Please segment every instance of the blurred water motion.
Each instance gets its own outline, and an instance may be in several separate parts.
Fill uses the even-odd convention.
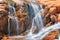
[[[53,30],[57,28],[60,28],[60,27],[58,27],[56,26],[60,26],[60,25],[55,26],[57,25],[52,26],[48,26],[48,29],[47,27],[45,31],[44,28],[45,30],[44,26],[45,27],[44,21],[47,23],[46,24],[49,22],[51,23],[49,25],[56,23],[54,22],[56,21],[51,22],[52,21],[50,17],[51,16],[49,12],[47,15],[48,15],[47,18],[46,16],[44,12],[43,5],[42,4],[34,3],[36,2],[33,0],[34,2],[29,2],[23,5],[18,5],[16,9],[14,6],[14,3],[13,2],[9,2],[8,4],[9,8],[8,12],[9,10],[8,15],[8,24],[5,24],[9,26],[6,28],[8,28],[7,32],[8,30],[8,34],[9,38],[16,38],[16,40],[21,40],[19,39],[24,40],[29,40],[27,39],[32,40],[41,40],[50,32],[52,31],[50,30]],[[46,17],[46,18],[46,20],[44,20],[43,19]],[[54,18],[53,14],[52,17],[53,18]],[[2,17],[2,13],[1,16],[0,17]],[[6,30],[5,28],[4,30]]]

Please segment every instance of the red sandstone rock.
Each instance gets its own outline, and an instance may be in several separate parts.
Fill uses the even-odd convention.
[[[60,23],[60,13],[58,16],[58,20]]]

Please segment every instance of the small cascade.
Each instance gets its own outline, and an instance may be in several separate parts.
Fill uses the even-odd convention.
[[[32,7],[32,10],[33,10],[32,14],[34,14],[33,18],[32,18],[32,25],[29,33],[28,33],[28,36],[33,35],[33,32],[32,31],[35,26],[38,29],[35,31],[35,33],[34,33],[35,34],[35,33],[38,33],[45,26],[43,25],[42,16],[40,13],[43,12],[43,8],[42,5],[40,5],[40,10],[39,9],[38,5],[32,3],[30,5]],[[40,11],[40,12],[39,12]]]
[[[8,28],[9,32],[8,30],[9,34],[10,35],[15,35],[19,34],[19,25],[18,20],[16,16],[16,12],[14,7],[13,6],[12,7],[10,3],[9,6],[10,7],[9,10],[8,18],[9,16],[8,21]],[[13,30],[13,31],[12,32],[12,30]]]

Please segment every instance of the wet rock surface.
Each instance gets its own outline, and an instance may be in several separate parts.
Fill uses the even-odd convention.
[[[59,19],[60,21],[60,16],[59,18],[60,12],[60,0],[37,0],[41,2],[40,3],[44,4],[42,5],[47,5],[49,9],[48,12],[49,10],[48,14],[47,12],[45,17],[44,20],[46,23],[46,25],[45,23],[46,27],[50,26],[58,22],[60,22]],[[46,37],[42,40],[54,40],[55,36],[56,38],[58,34],[58,30],[54,30],[56,31],[52,31],[49,35],[45,36]],[[46,10],[44,11],[46,12]],[[48,20],[50,21],[47,21]]]
[[[43,20],[44,21],[44,25],[45,27],[48,27],[58,22],[60,22],[60,0],[38,0],[38,2],[42,3],[45,7],[44,7],[44,13],[45,13],[45,16]],[[30,24],[27,24],[26,19],[27,19],[27,14],[25,10],[24,5],[22,5],[18,8],[16,7],[16,11],[17,11],[17,17],[18,17],[18,20],[20,25],[20,32],[21,32],[20,35],[25,35],[26,34],[25,32],[27,28],[27,25],[31,25],[31,23]],[[8,17],[7,16],[2,16],[2,14],[0,14],[0,16],[2,16],[2,17],[0,18],[0,26],[1,27],[0,30],[4,29],[2,27],[7,28],[7,26],[4,25],[8,25],[6,24],[7,23]],[[56,36],[57,37],[58,34],[58,30],[53,31],[50,34],[46,35],[46,37],[45,36],[43,40],[54,40]],[[5,9],[5,6],[2,7],[0,7],[1,9],[0,10]],[[7,30],[6,30],[5,29],[3,30],[4,32],[1,33],[5,33]],[[6,12],[6,10],[3,10],[4,12]],[[6,2],[2,2],[2,3],[6,3]],[[48,7],[47,9],[46,7]],[[48,8],[50,8],[48,9]],[[20,3],[19,3],[20,4]],[[47,5],[47,6],[46,6]],[[18,9],[19,9],[19,10]],[[31,21],[30,21],[31,22]],[[26,25],[27,24],[27,25]],[[35,28],[36,29],[36,28]]]

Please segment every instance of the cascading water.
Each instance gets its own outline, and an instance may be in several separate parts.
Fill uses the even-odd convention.
[[[39,13],[36,11],[36,7],[32,4],[31,6],[32,6],[33,9],[35,10],[33,12],[35,11],[35,14],[34,14],[35,16],[33,17],[33,20],[32,20],[32,26],[28,35],[27,39],[31,38],[31,39],[37,39],[38,38],[38,39],[42,39],[48,34],[52,31],[56,29],[60,29],[59,25],[60,26],[60,23],[57,23],[57,24],[51,26],[50,27],[46,28],[46,30],[43,30],[44,28],[43,27],[44,27],[42,19],[44,17],[44,14],[43,15],[42,14],[40,14],[42,12],[42,13],[45,13],[43,12],[43,8],[42,5],[40,5],[40,13]],[[38,29],[39,30],[39,33],[36,34],[34,35],[32,31],[34,27],[37,27],[40,28],[40,29]],[[36,12],[37,12],[37,13]],[[42,16],[41,15],[42,15]],[[41,29],[41,30],[40,30]]]
[[[31,6],[33,11],[32,14],[34,15],[32,19],[32,24],[29,34],[28,32],[28,36],[32,35],[34,33],[32,31],[34,27],[37,27],[37,31],[34,32],[37,33],[44,27],[43,24],[42,17],[39,11],[39,6],[33,3],[32,3],[28,6]],[[43,12],[43,8],[41,4],[40,7],[40,11]]]
[[[14,7],[12,6],[10,5],[12,4],[8,4],[10,8],[9,9],[9,13],[8,18],[9,16],[8,21],[8,28],[9,32],[8,30],[9,34],[10,35],[15,35],[19,34],[19,25],[18,20],[16,16],[16,12]],[[13,31],[12,32],[12,30],[13,30]]]
[[[32,17],[32,24],[30,31],[26,36],[18,36],[16,37],[15,35],[14,38],[26,38],[26,39],[29,38],[30,39],[30,38],[34,38],[35,39],[39,38],[39,39],[43,39],[48,33],[56,29],[60,29],[59,25],[60,26],[60,23],[50,26],[50,27],[46,28],[46,30],[41,30],[44,29],[43,27],[44,27],[42,19],[44,16],[43,8],[42,5],[40,5],[40,12],[38,6],[32,3],[30,4],[29,5],[32,11],[29,12],[31,13],[31,17]],[[14,28],[14,33],[12,35],[15,34],[16,35],[16,34],[19,34],[19,25],[18,25],[18,20],[16,16],[15,8],[14,7],[11,7],[13,9],[14,14],[13,13],[12,14],[10,13],[11,12],[11,9],[8,16],[10,18],[8,19],[8,29],[9,29],[9,35],[11,32],[10,32],[11,29],[10,29],[10,27],[13,29]],[[34,27],[37,27],[37,32],[36,32],[37,34],[34,35],[32,31]],[[43,13],[41,14],[41,12]],[[13,38],[12,36],[11,38]],[[14,23],[16,23],[14,24]],[[15,34],[15,33],[17,33]],[[12,27],[13,27],[13,28]],[[17,28],[16,28],[17,27]],[[37,37],[37,38],[36,37]]]
[[[44,29],[46,30],[42,30],[36,35],[30,37],[35,38],[37,38],[35,37],[42,39],[48,34],[52,31],[57,30],[55,29],[60,29],[60,23],[56,23],[58,24],[55,24],[47,28]]]
[[[26,36],[30,36],[34,35],[34,34],[39,32],[44,26],[43,25],[42,17],[43,13],[41,14],[39,13],[43,12],[43,8],[42,5],[41,5],[37,6],[39,5],[32,3],[27,4],[29,5],[30,9],[30,14],[32,14],[28,16],[30,16],[31,19],[32,17],[32,23],[31,28],[29,32],[25,37],[29,38]],[[33,30],[34,27],[37,27],[38,28],[36,32],[33,34],[32,30]],[[39,6],[40,6],[40,10],[39,11]],[[40,11],[42,12],[39,12]],[[21,37],[21,36],[20,35],[20,37]]]

